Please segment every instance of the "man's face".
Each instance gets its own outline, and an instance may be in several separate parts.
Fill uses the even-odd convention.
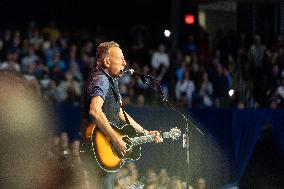
[[[203,178],[199,178],[198,181],[197,185],[198,183],[198,189],[205,189],[206,187],[206,182]]]
[[[126,66],[126,62],[124,58],[124,56],[121,49],[117,47],[114,47],[109,49],[109,55],[107,56],[109,60],[108,70],[109,74],[113,77],[121,77],[123,74],[124,67]]]

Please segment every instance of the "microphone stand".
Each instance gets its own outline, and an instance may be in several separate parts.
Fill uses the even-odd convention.
[[[183,148],[185,145],[186,151],[186,155],[187,173],[187,179],[186,177],[187,189],[188,189],[189,185],[189,175],[190,171],[189,166],[189,128],[191,127],[201,134],[202,135],[204,135],[204,133],[198,128],[194,125],[192,121],[188,119],[185,115],[176,109],[164,96],[160,83],[156,78],[152,78],[147,76],[140,75],[140,77],[143,83],[147,85],[148,87],[162,98],[162,100],[170,109],[179,114],[186,123],[186,129],[185,133],[187,133],[183,135]],[[160,91],[159,92],[154,89],[146,80],[148,78],[153,79],[158,83]]]

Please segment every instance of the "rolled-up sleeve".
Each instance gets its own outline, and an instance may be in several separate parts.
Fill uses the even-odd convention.
[[[105,101],[105,98],[107,94],[109,87],[109,83],[108,78],[104,75],[96,75],[89,84],[87,90],[87,94],[90,99],[96,96],[101,96]]]

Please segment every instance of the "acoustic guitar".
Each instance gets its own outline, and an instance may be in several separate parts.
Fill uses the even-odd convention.
[[[154,141],[156,136],[154,135],[144,135],[142,136],[137,133],[133,126],[127,124],[120,128],[111,123],[110,124],[118,136],[120,136],[126,144],[127,148],[127,154],[122,158],[118,156],[110,141],[98,127],[93,123],[87,127],[85,135],[86,135],[86,140],[89,151],[94,154],[94,156],[97,162],[102,169],[108,172],[115,172],[122,167],[126,160],[138,160],[141,156],[141,144],[148,143]],[[161,137],[164,139],[168,138],[172,138],[174,140],[178,139],[181,135],[181,131],[176,128],[172,128],[169,132],[165,132],[161,133]]]

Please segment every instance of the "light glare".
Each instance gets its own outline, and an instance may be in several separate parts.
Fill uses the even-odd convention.
[[[170,31],[166,29],[164,32],[164,36],[167,37],[168,37],[172,34],[171,33]]]
[[[228,93],[230,95],[228,96],[233,96],[235,92],[234,89],[230,89]]]

